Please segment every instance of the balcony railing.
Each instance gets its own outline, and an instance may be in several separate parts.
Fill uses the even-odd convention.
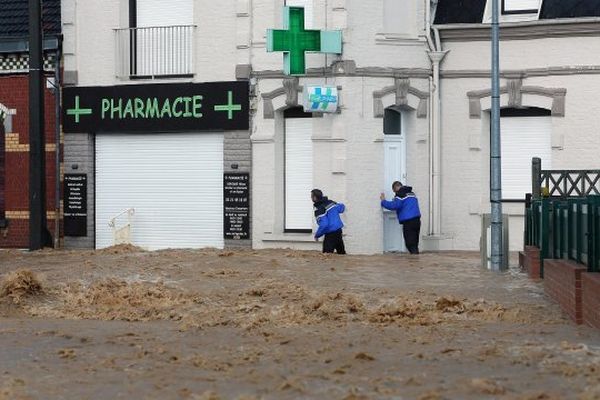
[[[194,72],[194,58],[195,26],[191,25],[116,29],[116,74],[119,79],[148,79],[174,77],[183,77],[192,76]]]

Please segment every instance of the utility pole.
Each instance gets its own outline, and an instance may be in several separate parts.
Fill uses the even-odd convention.
[[[492,7],[492,90],[491,131],[491,146],[490,153],[491,163],[490,190],[491,212],[491,269],[498,272],[503,269],[503,257],[508,256],[503,254],[503,237],[502,214],[501,167],[501,147],[500,124],[500,100],[499,77],[499,0],[493,0]]]
[[[29,165],[29,249],[33,251],[43,248],[45,241],[46,228],[45,189],[45,153],[44,94],[42,33],[42,19],[41,0],[29,0],[29,146],[30,150]]]

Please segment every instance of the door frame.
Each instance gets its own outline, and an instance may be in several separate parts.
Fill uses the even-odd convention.
[[[392,110],[400,115],[400,134],[384,134],[383,145],[383,178],[382,176],[384,191],[387,197],[391,192],[391,182],[397,180],[401,181],[402,183],[406,182],[407,173],[406,156],[407,147],[406,139],[405,124],[406,113],[391,107]],[[393,177],[388,177],[387,146],[391,143],[399,143],[401,150],[401,176]],[[385,233],[387,220],[392,216],[396,223],[398,223],[394,211],[387,210],[383,209],[383,227],[384,233],[382,247],[384,252],[396,252],[392,250],[386,250],[386,242]],[[400,252],[407,252],[403,240],[403,236],[399,236],[401,240],[399,244]],[[388,182],[388,178],[392,181]],[[385,125],[385,118],[384,120],[384,127]]]

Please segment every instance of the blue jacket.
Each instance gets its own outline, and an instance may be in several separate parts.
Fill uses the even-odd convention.
[[[314,204],[315,211],[314,214],[318,225],[318,229],[315,235],[315,238],[319,238],[326,234],[332,233],[344,227],[344,225],[339,215],[345,211],[345,205],[341,203],[337,203],[328,199],[326,196],[322,200]]]
[[[384,208],[390,210],[395,210],[396,212],[399,223],[401,223],[421,216],[418,200],[416,196],[412,191],[412,187],[404,186],[397,194],[392,201],[381,200],[381,206]]]

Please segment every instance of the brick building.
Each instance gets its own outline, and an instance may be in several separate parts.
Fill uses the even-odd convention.
[[[0,198],[0,247],[29,247],[29,199],[28,188],[29,172],[28,168],[29,158],[28,51],[28,2],[24,0],[1,0],[0,5]],[[53,90],[47,89],[45,93],[46,182],[47,216],[49,234],[53,236],[56,219],[55,204],[56,173],[55,106],[55,96]],[[61,29],[60,14],[60,1],[56,0],[43,1],[44,53],[44,68],[49,78],[53,78]]]

